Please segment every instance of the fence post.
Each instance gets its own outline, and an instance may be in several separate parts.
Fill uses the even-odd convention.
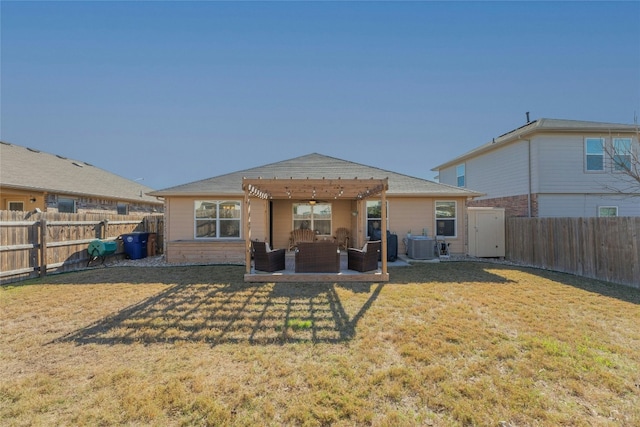
[[[104,219],[102,222],[101,233],[101,239],[106,239],[108,235],[108,224],[109,220],[108,219]]]
[[[39,276],[42,277],[46,276],[47,270],[47,228],[46,219],[42,218],[40,221],[40,263]]]

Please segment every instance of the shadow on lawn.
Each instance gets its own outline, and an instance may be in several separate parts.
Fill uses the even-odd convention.
[[[640,289],[633,288],[628,286],[601,281],[572,274],[530,267],[511,265],[485,260],[487,261],[467,261],[445,262],[437,264],[428,264],[414,265],[414,271],[393,270],[392,283],[407,283],[418,280],[426,282],[467,283],[482,283],[499,285],[503,284],[516,283],[488,270],[503,270],[523,272],[544,279],[553,281],[563,285],[571,286],[589,292],[631,303],[640,304]]]
[[[318,283],[308,284],[283,283],[255,284],[236,283],[232,284],[184,284],[176,285],[142,302],[124,309],[115,314],[57,340],[63,342],[107,344],[201,342],[217,345],[226,343],[279,344],[295,342],[336,343],[350,340],[355,336],[357,323],[376,300],[382,289],[383,284],[364,284],[356,283],[345,285]],[[361,305],[354,313],[348,313],[341,301],[338,292],[339,286],[360,295]]]

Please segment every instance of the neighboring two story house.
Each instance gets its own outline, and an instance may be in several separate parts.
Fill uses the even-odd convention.
[[[129,215],[143,215],[162,212],[164,203],[157,198],[147,195],[153,189],[106,171],[84,162],[46,153],[41,151],[0,141],[0,210],[33,211],[37,209],[42,211],[74,213],[107,213]]]
[[[500,207],[505,209],[506,216],[547,217],[640,216],[640,183],[631,179],[626,169],[635,167],[640,149],[638,142],[638,128],[634,125],[541,118],[498,137],[492,141],[432,169],[438,172],[440,182],[479,192],[485,194],[469,202],[470,207]]]

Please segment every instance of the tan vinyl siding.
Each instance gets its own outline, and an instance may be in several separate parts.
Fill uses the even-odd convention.
[[[198,240],[194,239],[194,201],[204,198],[171,197],[167,203],[166,218],[170,235],[167,240],[166,255],[168,263],[244,263],[244,239],[238,241]],[[398,251],[403,254],[406,250],[403,241],[409,229],[415,234],[421,234],[426,227],[428,235],[434,236],[435,224],[435,198],[401,197],[388,198],[389,231],[398,235]],[[292,205],[298,201],[284,200],[273,200],[272,219],[273,236],[269,239],[268,202],[257,199],[251,199],[251,240],[271,240],[272,248],[287,248],[290,232],[293,226],[292,215]],[[351,246],[357,247],[362,245],[366,236],[366,211],[364,201],[339,200],[332,202],[332,232],[341,227],[347,227],[352,234]],[[458,209],[457,216],[457,238],[447,239],[451,244],[450,249],[452,253],[465,253],[465,229],[464,210],[465,198],[439,198],[436,200],[456,200]],[[351,213],[358,212],[357,218]],[[217,197],[206,197],[213,200]]]
[[[170,232],[166,239],[167,241],[180,240],[190,240],[194,238],[194,199],[190,198],[173,197],[167,200],[167,207],[166,218],[167,224],[166,228]]]
[[[622,184],[619,173],[611,173],[610,168],[605,159],[605,172],[586,172],[585,167],[585,137],[604,137],[607,144],[611,144],[611,136],[604,134],[598,134],[588,135],[580,134],[578,135],[550,135],[536,138],[535,163],[536,167],[534,176],[532,192],[537,193],[581,193],[608,192],[607,187],[616,187]],[[633,148],[637,154],[637,141],[633,139]]]
[[[576,194],[546,194],[542,195],[538,195],[539,217],[598,217],[598,207],[603,206],[614,206],[618,207],[618,216],[640,216],[640,204],[636,198],[604,195]]]
[[[438,176],[439,176],[438,180],[440,183],[455,186],[457,186],[457,180],[456,169],[457,165],[456,165],[446,168],[440,170]]]
[[[273,214],[272,222],[273,226],[272,246],[275,248],[288,248],[289,237],[292,226],[292,202],[289,200],[284,200],[282,201],[274,201],[272,210]]]
[[[429,237],[435,237],[435,201],[457,201],[457,219],[456,223],[457,229],[457,234],[456,238],[448,238],[447,241],[451,243],[450,250],[453,253],[465,253],[466,231],[465,208],[466,198],[427,198],[393,197],[388,199],[389,208],[388,215],[389,231],[398,235],[398,252],[403,254],[407,251],[403,241],[410,229],[412,234],[416,235],[421,234],[425,228]],[[362,217],[361,225],[364,229],[366,222],[366,217]]]
[[[487,193],[487,197],[496,198],[516,194],[527,194],[529,185],[528,178],[528,141],[521,141],[467,161],[465,170],[466,174],[467,189]]]
[[[268,231],[268,222],[267,224],[268,216],[268,202],[264,200],[252,198],[250,202],[251,211],[250,216],[251,223],[250,236],[246,236],[252,240],[265,241]],[[245,210],[244,205],[242,213],[244,220]],[[240,236],[244,238],[245,236]]]

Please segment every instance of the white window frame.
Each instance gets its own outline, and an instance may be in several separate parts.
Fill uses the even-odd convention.
[[[379,217],[369,217],[369,205],[379,204],[381,209],[381,199],[375,200],[365,200],[365,206],[366,214],[365,212],[366,230],[366,237],[370,239],[370,231],[369,222],[377,220],[381,222],[383,218]],[[389,230],[389,202],[387,199],[386,204],[387,215],[386,218],[386,229]],[[382,211],[380,211],[380,215],[382,215]]]
[[[606,143],[605,138],[595,137],[589,137],[584,139],[585,161],[585,171],[591,173],[600,173],[605,171],[605,145]],[[589,169],[589,156],[600,156],[601,157],[602,169]],[[601,145],[601,152],[597,153],[589,151],[589,142],[599,141]]]
[[[618,207],[616,206],[598,206],[598,217],[617,217],[618,215]],[[606,210],[612,209],[615,210],[615,214],[613,215],[603,215],[603,210],[607,209]]]
[[[10,211],[24,211],[24,207],[25,205],[24,201],[18,200],[8,200],[6,203],[6,209]],[[21,209],[11,209],[11,205],[13,204],[17,204],[21,205]]]
[[[230,199],[203,199],[194,201],[194,239],[201,240],[237,240],[242,238],[242,203],[240,200]],[[237,221],[237,235],[227,236],[221,236],[220,233],[224,230],[220,223],[226,221]],[[205,203],[215,207],[215,216],[205,217],[198,217],[198,207]],[[198,227],[207,223],[215,224],[215,235],[208,235],[198,236]],[[219,214],[224,211],[224,206],[230,206],[234,204],[237,208],[237,217],[226,218]]]
[[[612,161],[613,165],[613,170],[617,172],[623,172],[628,171],[631,166],[632,156],[632,139],[627,137],[625,138],[613,138],[612,143],[612,151],[613,157]],[[626,167],[622,165],[620,161],[618,161],[618,157],[625,157],[625,161]]]
[[[436,200],[434,204],[434,210],[435,226],[434,228],[436,237],[453,238],[457,238],[457,227],[458,223],[457,218],[458,206],[458,202],[454,200]],[[453,225],[454,235],[445,235],[439,234],[438,221],[453,221]],[[453,209],[454,217],[445,217],[439,216],[438,211],[439,204],[446,204],[448,205],[453,203],[454,211]]]
[[[456,166],[456,181],[457,187],[465,188],[466,186],[466,167],[465,163],[463,163]]]
[[[332,203],[328,202],[319,202],[315,203],[292,203],[292,229],[300,228],[296,222],[299,221],[308,221],[307,227],[315,232],[318,236],[327,237],[332,236],[333,224],[333,208]],[[328,220],[325,218],[320,218],[316,220],[315,216],[317,215],[314,211],[318,209],[324,205],[328,205],[330,209],[330,216]],[[329,234],[319,234],[319,231],[317,231],[315,225],[315,221],[329,221]],[[300,217],[296,217],[295,212],[297,206],[309,206],[309,217],[304,219],[300,219]]]

